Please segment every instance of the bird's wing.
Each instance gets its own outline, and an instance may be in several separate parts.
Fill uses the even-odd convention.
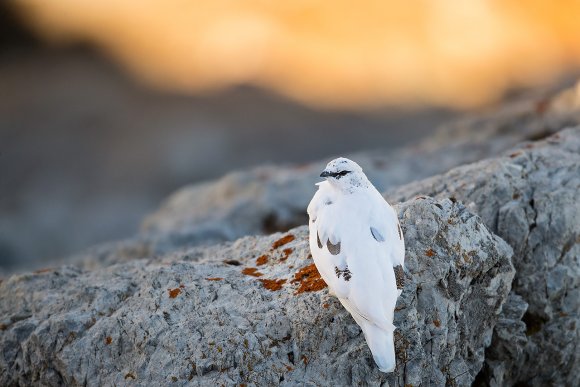
[[[397,289],[395,273],[392,257],[396,255],[397,244],[392,243],[392,237],[381,225],[377,225],[375,234],[381,233],[385,241],[378,241],[371,230],[369,219],[363,219],[358,222],[354,221],[350,223],[349,231],[343,237],[341,241],[342,252],[345,256],[350,278],[345,285],[348,289],[348,294],[343,303],[352,314],[385,330],[393,330],[393,314],[397,298],[400,293]],[[343,277],[338,281],[345,281]]]
[[[317,216],[320,209],[329,198],[331,193],[329,183],[325,181],[315,184],[318,188],[310,202],[307,208],[307,212],[311,221],[316,221]]]
[[[337,224],[342,223],[336,218],[337,214],[332,207],[334,198],[332,190],[327,187],[325,183],[322,183],[310,203],[307,210],[309,217],[309,233],[310,249],[316,265],[322,277],[328,285],[332,292],[339,297],[344,297],[348,295],[347,281],[341,281],[337,274],[344,279],[344,275],[348,276],[346,269],[346,256],[342,250],[342,244],[339,231]]]
[[[404,268],[404,258],[405,254],[404,239],[403,233],[400,225],[396,211],[381,197],[376,199],[375,211],[372,211],[369,231],[375,241],[378,243],[389,246],[389,257],[394,267],[401,265]]]
[[[319,188],[308,206],[307,210],[309,217],[311,223],[316,225],[321,241],[326,244],[328,240],[333,246],[340,242],[340,238],[341,228],[344,222],[341,218],[341,211],[337,211],[336,194],[329,185],[327,181],[318,184]]]

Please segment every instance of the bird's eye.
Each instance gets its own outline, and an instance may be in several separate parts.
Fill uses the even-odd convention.
[[[338,173],[340,176],[344,176],[348,174],[349,173],[351,172],[349,171],[342,171]]]

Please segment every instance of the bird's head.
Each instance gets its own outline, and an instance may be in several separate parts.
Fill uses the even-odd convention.
[[[355,162],[349,159],[342,157],[330,161],[319,177],[327,178],[325,179],[333,186],[340,189],[352,192],[355,188],[366,188],[370,184],[361,167]]]

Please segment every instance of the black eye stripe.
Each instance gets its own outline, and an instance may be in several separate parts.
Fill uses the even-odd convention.
[[[336,172],[332,174],[332,176],[337,177],[342,177],[348,174],[349,173],[351,173],[351,171],[346,171],[346,170],[344,171]]]

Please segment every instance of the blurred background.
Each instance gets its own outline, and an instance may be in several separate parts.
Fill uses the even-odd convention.
[[[99,242],[125,238],[135,233],[143,216],[155,209],[163,198],[184,184],[216,178],[229,171],[267,163],[302,163],[367,149],[392,149],[416,142],[432,133],[438,125],[456,116],[490,108],[518,94],[557,87],[579,72],[580,59],[580,1],[484,1],[425,0],[417,2],[373,1],[278,1],[104,0],[92,2],[73,0],[6,0],[0,3],[0,272],[41,267],[49,259],[65,256]]]

